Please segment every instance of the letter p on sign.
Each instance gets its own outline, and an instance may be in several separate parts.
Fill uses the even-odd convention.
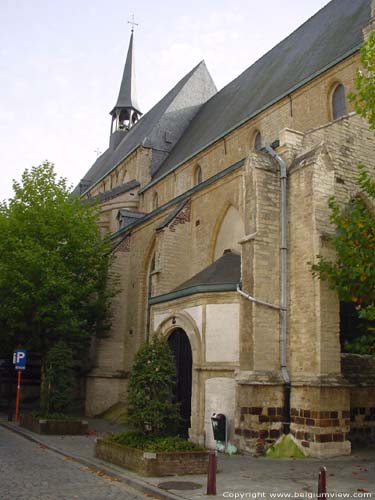
[[[26,350],[16,350],[13,355],[13,361],[16,370],[25,370],[26,368]]]

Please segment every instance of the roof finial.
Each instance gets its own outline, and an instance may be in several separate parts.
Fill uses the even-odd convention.
[[[134,13],[132,13],[131,16],[131,20],[127,22],[129,23],[127,24],[131,24],[132,25],[131,32],[132,33],[134,33],[134,26],[138,26],[140,24],[136,23],[135,24],[134,17]]]

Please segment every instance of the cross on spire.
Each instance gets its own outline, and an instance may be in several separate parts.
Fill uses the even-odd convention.
[[[128,19],[127,23],[132,25],[131,32],[132,33],[134,33],[134,26],[138,26],[140,24],[136,23],[135,24],[134,18],[134,14],[131,14],[131,18],[130,22]]]

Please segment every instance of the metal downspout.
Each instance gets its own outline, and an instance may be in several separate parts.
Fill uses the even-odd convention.
[[[281,298],[280,311],[281,319],[280,342],[280,361],[281,373],[285,384],[284,389],[284,434],[289,433],[290,425],[290,379],[287,367],[287,332],[286,328],[287,324],[287,173],[286,164],[283,159],[279,157],[271,146],[266,145],[265,149],[276,161],[280,168],[281,213],[280,215],[281,229]]]

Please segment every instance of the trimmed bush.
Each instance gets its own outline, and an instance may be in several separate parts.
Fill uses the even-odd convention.
[[[128,395],[128,416],[127,421],[133,429],[144,434],[161,435],[176,433],[180,417],[178,404],[173,401],[173,389],[175,384],[176,372],[175,364],[171,350],[166,339],[154,336],[149,343],[143,344],[136,355],[129,382]]]
[[[111,435],[110,440],[120,444],[150,452],[178,452],[199,451],[203,449],[197,445],[177,436],[152,436],[137,432],[125,432],[123,433]]]

